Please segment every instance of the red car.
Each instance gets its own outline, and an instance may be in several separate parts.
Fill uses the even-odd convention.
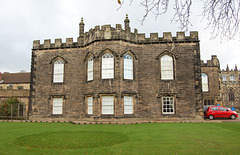
[[[230,110],[222,106],[211,106],[210,108],[209,106],[205,113],[205,117],[210,119],[219,118],[229,118],[233,119],[238,118],[238,116],[237,112]]]

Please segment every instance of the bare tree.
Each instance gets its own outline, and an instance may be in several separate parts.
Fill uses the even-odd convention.
[[[171,21],[177,22],[182,30],[187,31],[189,26],[191,24],[190,19],[192,4],[196,2],[200,2],[203,4],[202,15],[203,19],[207,20],[206,28],[212,28],[212,38],[219,36],[222,38],[233,39],[234,37],[239,31],[240,7],[240,0],[201,0],[197,1],[189,0],[175,0],[174,3],[173,8],[175,12]],[[141,21],[143,23],[150,13],[154,14],[155,18],[157,18],[168,11],[170,6],[169,7],[170,0],[141,0],[140,5],[146,8]],[[131,5],[134,0],[118,0],[119,5],[124,5],[124,1],[129,1]]]

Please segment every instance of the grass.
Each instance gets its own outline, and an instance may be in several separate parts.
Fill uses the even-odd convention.
[[[65,154],[137,154],[169,154],[173,155],[190,154],[240,154],[240,123],[157,123],[135,124],[123,125],[125,124],[102,124],[82,125],[67,123],[38,123],[24,122],[20,123],[10,122],[0,122],[0,154]]]

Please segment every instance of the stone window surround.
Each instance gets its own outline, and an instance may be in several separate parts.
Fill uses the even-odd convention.
[[[106,80],[111,79],[115,79],[115,66],[116,68],[115,64],[116,60],[114,54],[108,50],[105,50],[107,51],[103,53],[100,60],[101,64],[100,67],[101,65],[101,79],[103,80],[108,79]],[[112,77],[103,77],[103,73],[104,75],[103,70],[103,59],[104,61],[103,56],[105,55],[108,54],[112,56],[111,58],[110,56],[110,60],[112,58],[113,64],[112,68],[113,67],[111,71],[113,71],[113,73]],[[106,76],[105,74],[104,76]]]
[[[86,94],[84,98],[85,98],[85,106],[86,104],[85,111],[86,109],[86,114],[92,116],[90,115],[94,115],[95,102],[95,98],[94,94]],[[88,98],[91,97],[92,97],[92,114],[89,114],[88,111]]]
[[[91,55],[89,55],[87,61],[87,81],[93,81],[94,79],[94,57]],[[89,66],[89,62],[93,63],[92,64],[92,67],[90,71]],[[89,73],[92,72],[91,76],[90,77]]]
[[[209,92],[209,78],[208,74],[204,73],[201,74],[202,81],[202,92],[204,93],[205,92]],[[207,83],[204,83],[203,79],[203,75],[207,75],[204,77],[207,78],[207,81],[204,81]],[[204,88],[203,86],[204,84],[205,86]]]
[[[129,52],[128,52],[124,54],[123,57],[123,79],[126,80],[133,80],[134,78],[134,59],[133,55]],[[131,71],[131,77],[126,77],[128,76],[124,74],[127,72],[127,69],[130,70],[126,67],[130,67],[126,65],[128,64],[124,64],[126,63],[124,62],[129,63],[129,59],[125,59],[125,56],[127,56],[132,59],[130,59],[131,63],[131,67],[130,65]]]
[[[162,114],[165,115],[172,115],[176,114],[176,107],[175,109],[176,105],[176,101],[175,103],[176,98],[173,96],[162,96],[161,99],[161,103],[162,107],[161,105],[162,109]],[[163,108],[164,104],[164,102],[163,104],[164,100],[163,102],[164,98],[172,98],[173,100],[173,112],[163,112]]]
[[[135,113],[135,109],[134,111],[135,107],[135,97],[133,95],[129,95],[125,94],[123,96],[123,115],[134,115]],[[125,113],[125,97],[132,97],[132,113]]]
[[[160,75],[159,76],[161,81],[175,81],[176,79],[176,60],[177,58],[174,53],[170,52],[165,50],[166,51],[164,51],[155,59],[159,60],[159,73]],[[173,65],[173,79],[162,79],[161,76],[162,72],[161,74],[161,57],[164,56],[167,55],[171,57],[172,57]]]
[[[113,94],[100,94],[100,104],[101,106],[100,107],[101,115],[106,116],[114,116],[115,114],[116,109],[114,108],[116,108],[116,104],[115,101],[116,103],[115,99],[116,101],[116,96]],[[112,114],[103,114],[103,97],[113,97],[113,106],[112,104],[113,110],[112,108],[113,112]]]
[[[49,99],[50,99],[50,104],[49,104],[51,112],[51,116],[55,117],[62,116],[63,116],[65,107],[65,103],[66,97],[65,95],[51,95]],[[62,105],[62,114],[53,114],[53,99],[56,98],[62,98],[63,99],[62,102],[63,100]]]
[[[49,64],[50,64],[52,69],[51,68],[52,72],[52,84],[58,84],[56,85],[60,84],[64,84],[65,78],[65,71],[67,67],[66,64],[68,64],[68,61],[61,56],[58,55],[52,59],[51,60]],[[64,62],[63,75],[63,82],[54,82],[54,62],[58,60],[59,60],[59,59],[63,61]]]

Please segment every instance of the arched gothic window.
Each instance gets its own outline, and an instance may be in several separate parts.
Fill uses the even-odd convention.
[[[54,63],[54,68],[53,73],[54,71],[53,76],[53,83],[62,83],[64,78],[64,61],[60,59],[57,59]]]
[[[128,54],[125,54],[124,57],[124,79],[128,79],[132,80],[133,78],[133,61],[132,57]]]
[[[110,53],[109,52],[105,53],[102,57],[102,79],[110,79],[114,78],[114,58],[113,54]]]
[[[232,74],[230,76],[230,81],[235,81],[235,76],[236,75]]]
[[[222,81],[227,81],[227,77],[224,73],[222,76]]]
[[[234,101],[234,93],[233,89],[230,89],[229,94],[229,101]]]
[[[88,80],[87,78],[88,81],[93,80],[93,58],[91,55],[88,60],[88,78],[87,76]]]
[[[161,79],[164,80],[173,80],[174,78],[173,62],[173,58],[172,57],[168,55],[165,55],[161,57]]]
[[[202,73],[202,92],[208,92],[208,75],[204,73]]]

